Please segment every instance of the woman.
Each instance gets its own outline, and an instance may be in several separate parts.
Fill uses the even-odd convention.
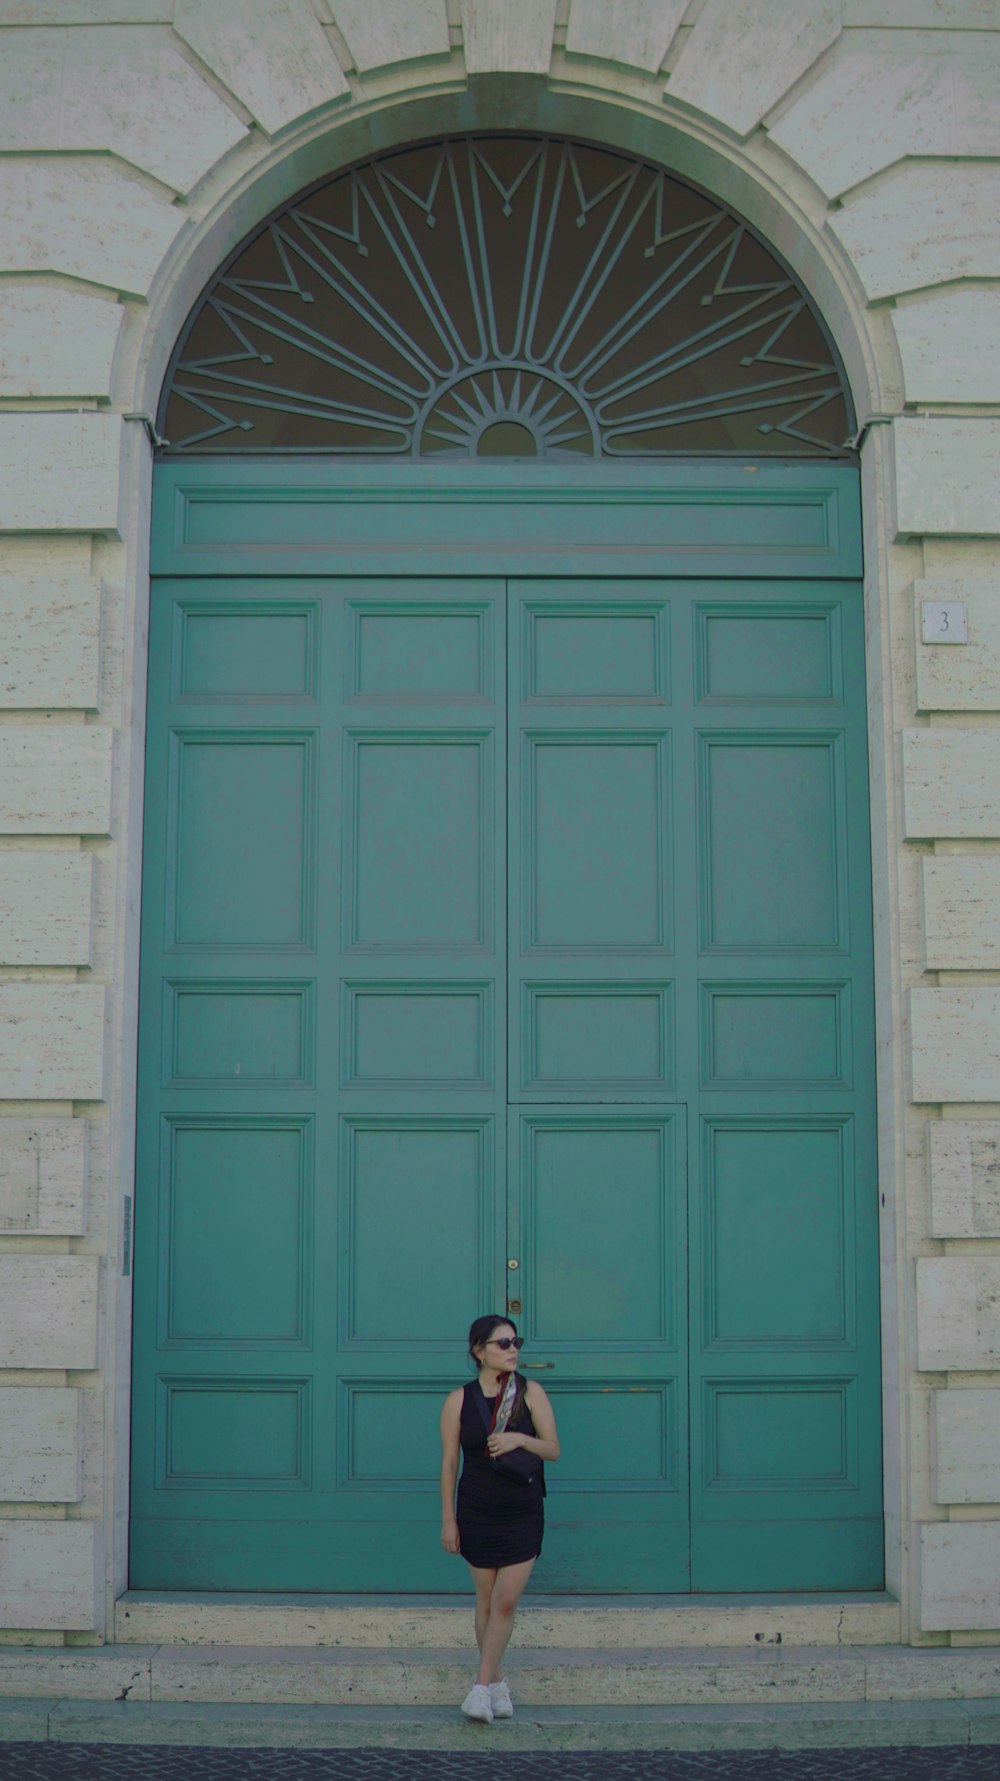
[[[446,1552],[463,1555],[472,1572],[476,1589],[475,1630],[480,1656],[479,1676],[461,1707],[467,1717],[487,1722],[514,1715],[509,1688],[501,1673],[501,1661],[512,1631],[516,1608],[542,1546],[544,1482],[543,1460],[557,1461],[560,1451],[552,1408],[541,1386],[517,1373],[518,1352],[523,1342],[510,1320],[489,1313],[474,1320],[469,1333],[469,1356],[478,1369],[478,1379],[448,1394],[441,1414],[442,1460],[442,1546]],[[460,1449],[464,1460],[455,1511],[455,1490]]]

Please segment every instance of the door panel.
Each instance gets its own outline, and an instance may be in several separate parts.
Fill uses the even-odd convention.
[[[509,1279],[527,1337],[524,1361],[551,1391],[565,1457],[551,1472],[545,1547],[537,1569],[540,1587],[591,1590],[685,1591],[690,1587],[687,1458],[686,1108],[669,1101],[675,1086],[672,721],[669,703],[670,607],[663,581],[553,578],[512,580],[508,586],[510,814],[510,1246],[521,1267]]]
[[[631,1115],[585,1117],[577,1110],[558,1123],[548,1114],[523,1118],[521,1245],[524,1273],[519,1276],[519,1292],[525,1291],[525,1273],[531,1284],[533,1338],[545,1345],[575,1343],[584,1324],[588,1341],[604,1354],[633,1349],[637,1344],[678,1345],[678,1271],[681,1249],[677,1226],[680,1197],[675,1159],[662,1122]]]
[[[838,835],[838,737],[768,732],[700,733],[699,779],[703,813],[702,881],[705,891],[703,934],[705,951],[765,951],[770,954],[837,945],[843,920],[836,864],[843,854],[843,837]]]
[[[308,944],[310,937],[310,890],[315,865],[311,818],[314,803],[316,765],[311,735],[244,731],[201,732],[180,727],[172,732],[172,778],[166,847],[176,869],[168,894],[168,930],[175,947],[194,948],[281,947]]]
[[[147,1587],[448,1590],[461,1582],[437,1541],[437,1409],[462,1362],[462,1337],[473,1316],[504,1293],[505,1051],[495,1029],[503,1010],[505,797],[503,582],[480,580],[242,578],[158,582],[152,612],[141,1030],[142,1092],[137,1223],[132,1583]]]
[[[165,1132],[167,1151],[163,1194],[161,1340],[166,1347],[300,1346],[309,1336],[309,1294],[303,1248],[310,1220],[308,1149],[302,1122],[215,1119],[170,1119]]]
[[[574,1094],[596,1099],[659,1098],[671,1089],[674,1079],[672,989],[670,983],[535,980],[521,983],[521,1027],[512,1034],[512,1046],[521,1045],[521,1094],[546,1100]]]
[[[691,760],[698,811],[697,904],[698,1005],[690,1011],[699,1051],[699,1113],[691,1220],[691,1405],[692,1573],[698,1589],[878,1588],[882,1580],[881,1483],[873,1004],[862,607],[852,584],[785,584],[764,603],[752,584],[699,588],[693,610],[694,659]]]
[[[660,894],[663,839],[661,815],[664,775],[662,738],[596,732],[583,737],[551,731],[527,736],[524,769],[526,946],[551,951],[643,950],[662,944],[664,910]]]
[[[513,1102],[662,1100],[675,1090],[673,930],[673,809],[671,712],[668,704],[670,619],[667,584],[658,579],[555,578],[511,580],[508,591],[511,910],[517,913],[510,930],[510,1097]]]
[[[510,1273],[510,1291],[523,1299],[518,1321],[526,1337],[523,1364],[552,1397],[565,1459],[551,1469],[545,1545],[536,1573],[539,1587],[553,1590],[682,1592],[690,1587],[687,1464],[687,1313],[685,1111],[677,1105],[592,1110],[577,1105],[511,1110],[509,1240],[518,1269]]]
[[[395,732],[388,734],[355,734],[347,738],[348,801],[345,824],[347,908],[346,946],[351,947],[402,951],[476,949],[488,943],[494,895],[492,859],[494,790],[489,737],[454,733],[433,737]]]

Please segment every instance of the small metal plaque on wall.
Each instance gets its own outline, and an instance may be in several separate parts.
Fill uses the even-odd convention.
[[[968,640],[967,606],[965,601],[938,601],[924,600],[922,604],[922,640],[926,643],[965,644]]]

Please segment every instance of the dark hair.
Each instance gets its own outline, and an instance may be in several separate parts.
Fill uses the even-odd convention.
[[[468,1345],[469,1357],[478,1370],[481,1364],[474,1351],[476,1347],[483,1347],[498,1327],[509,1327],[517,1334],[516,1324],[509,1316],[489,1313],[480,1316],[473,1320],[468,1333]],[[515,1426],[521,1418],[522,1405],[525,1398],[526,1382],[522,1375],[516,1371],[517,1391],[508,1426]]]

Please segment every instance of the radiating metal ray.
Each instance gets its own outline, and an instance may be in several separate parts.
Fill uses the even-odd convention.
[[[281,341],[316,359],[339,369],[415,410],[416,404],[432,386],[426,377],[421,388],[409,386],[359,356],[321,344],[322,338],[315,330],[281,328],[262,318],[254,317],[220,300],[213,305],[225,320],[235,315],[268,333],[276,342]],[[196,371],[206,375],[219,376],[215,368],[220,364],[234,362],[236,355],[223,355],[196,360],[183,359],[178,368],[188,374]],[[248,357],[263,364],[273,362],[271,357],[254,352]],[[239,355],[241,361],[246,362],[246,355]]]
[[[328,284],[364,320],[405,358],[424,363],[429,371],[439,378],[454,371],[461,361],[453,348],[449,348],[446,334],[438,326],[432,310],[409,273],[404,261],[400,261],[416,297],[444,350],[446,363],[437,365],[404,324],[391,314],[387,306],[376,300],[368,287],[337,259],[301,217],[295,219],[304,236],[327,262],[326,268],[299,244],[295,244],[296,250],[322,280]]]
[[[467,354],[455,323],[447,289],[442,287],[427,263],[425,255],[418,246],[389,188],[376,166],[375,173],[389,209],[384,215],[372,201],[372,210],[386,239],[411,283],[413,291],[428,317],[432,320],[443,340],[449,342],[457,365]],[[401,251],[393,232],[393,224],[411,258]],[[480,323],[480,353],[486,353],[485,341]]]
[[[763,318],[756,317],[740,327],[713,328],[701,332],[677,347],[646,363],[637,375],[627,376],[598,387],[591,386],[587,392],[596,404],[606,404],[640,392],[666,376],[690,367],[755,332],[762,322],[766,323],[773,318],[766,314]],[[811,375],[819,374],[828,375],[832,368],[826,363],[819,362],[803,367]],[[754,354],[740,360],[746,370],[762,361]]]
[[[622,351],[659,320],[663,325],[664,345],[658,349],[662,357],[679,350],[696,338],[702,338],[726,326],[732,319],[730,315],[717,317],[694,333],[672,339],[666,313],[670,305],[682,298],[711,267],[717,256],[725,251],[726,243],[724,239],[710,245],[705,255],[688,263],[676,263],[665,270],[650,289],[635,300],[629,311],[596,342],[583,362],[574,365],[572,374],[581,379],[593,377],[609,360]],[[743,313],[761,306],[785,289],[785,285],[776,285],[744,306]],[[697,252],[706,233],[689,247],[691,253]]]

